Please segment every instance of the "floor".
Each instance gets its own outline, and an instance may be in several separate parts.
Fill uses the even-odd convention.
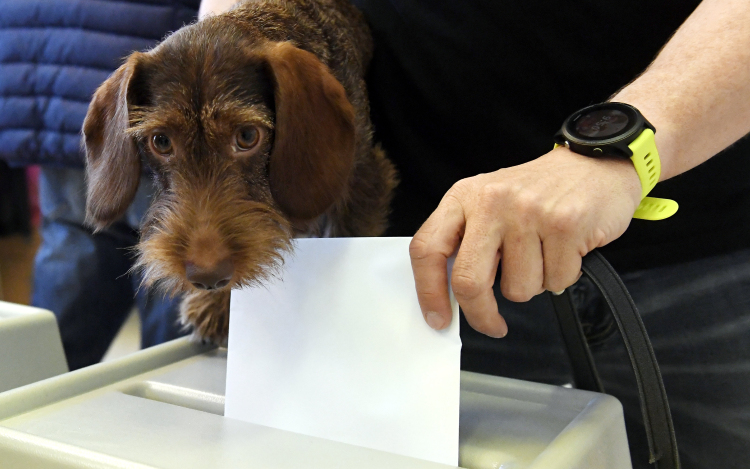
[[[30,304],[33,272],[33,261],[36,250],[39,244],[39,235],[35,232],[31,237],[24,237],[19,235],[0,237],[0,300],[10,302],[22,304]],[[105,355],[103,361],[107,361],[124,356],[139,350],[140,346],[140,325],[138,315],[133,312],[124,324],[114,341]]]

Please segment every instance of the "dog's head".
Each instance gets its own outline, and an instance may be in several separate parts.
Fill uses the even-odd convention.
[[[90,225],[100,230],[121,217],[135,196],[144,163],[151,168],[158,190],[144,221],[136,265],[143,269],[146,284],[156,283],[171,293],[197,288],[214,289],[249,284],[262,279],[279,264],[280,252],[289,248],[293,224],[314,220],[344,196],[353,164],[355,143],[354,112],[342,86],[314,55],[287,42],[272,42],[255,37],[230,21],[214,17],[178,31],[149,53],[135,53],[96,91],[84,123],[88,186],[87,217]]]

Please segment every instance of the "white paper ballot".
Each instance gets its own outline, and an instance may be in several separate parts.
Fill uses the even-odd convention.
[[[293,255],[287,256],[279,279],[260,287],[233,291],[231,302],[225,416],[271,427],[456,466],[458,462],[460,359],[460,342],[456,303],[452,298],[454,317],[449,329],[434,332],[424,321],[417,300],[408,251],[410,238],[339,238],[335,239],[298,239]]]

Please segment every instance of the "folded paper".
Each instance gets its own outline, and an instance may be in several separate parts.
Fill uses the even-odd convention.
[[[231,305],[225,416],[276,428],[451,465],[458,464],[458,448],[460,343],[456,304],[452,297],[454,317],[450,327],[442,331],[434,331],[424,322],[417,300],[408,251],[409,238],[296,239],[294,253],[288,256],[276,279],[261,286],[232,292]]]

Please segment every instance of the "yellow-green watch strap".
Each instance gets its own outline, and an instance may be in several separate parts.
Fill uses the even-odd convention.
[[[631,158],[641,183],[642,189],[641,202],[632,217],[647,220],[661,220],[672,216],[678,209],[678,204],[673,200],[649,197],[647,196],[659,180],[661,168],[659,155],[655,145],[654,132],[650,129],[644,129],[642,133],[628,146],[634,154]]]

